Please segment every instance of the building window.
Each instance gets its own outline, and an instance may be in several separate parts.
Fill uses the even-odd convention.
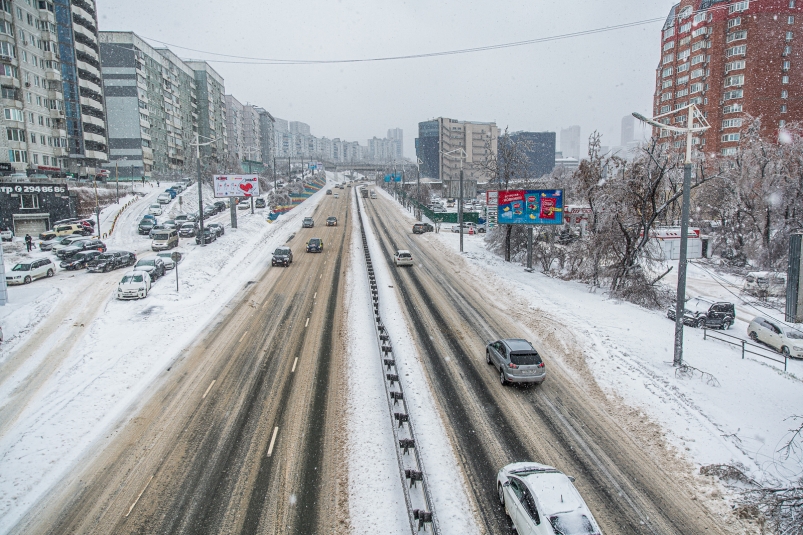
[[[696,69],[690,73],[690,78],[693,79],[698,78],[704,75],[704,69]]]
[[[707,44],[705,40],[700,40],[702,41],[695,42],[692,46],[690,51],[695,52],[701,49],[707,48]]]
[[[685,50],[679,52],[677,56],[677,60],[680,61],[684,61],[689,58],[690,54],[690,50],[689,49],[685,49]]]
[[[696,83],[691,85],[689,89],[691,94],[695,93],[700,92],[703,90],[703,84],[701,83]]]
[[[781,107],[781,113],[787,113],[787,106],[786,104],[782,104]]]
[[[788,24],[790,25],[794,24],[795,20],[795,18],[793,15],[789,15],[791,16],[788,16]]]
[[[725,114],[742,112],[744,107],[740,104],[733,104],[731,105],[725,106],[723,109],[723,113]]]
[[[667,105],[661,107],[660,112],[661,114],[668,113],[671,109],[671,107]]]
[[[668,54],[663,57],[663,64],[667,64],[673,62],[674,60],[674,54]]]
[[[723,95],[725,101],[726,100],[730,100],[739,98],[743,98],[743,90],[739,89],[740,90],[725,91]]]
[[[677,79],[677,85],[682,85],[687,83],[689,79],[688,75]]]
[[[729,134],[726,134],[722,135],[721,140],[723,142],[736,142],[740,140],[740,133],[733,133]]]
[[[662,75],[663,79],[672,75],[674,71],[672,67],[667,67],[669,68],[664,69]]]
[[[787,60],[788,61],[783,61],[782,66],[783,71],[786,72],[790,70],[791,63]]]
[[[743,40],[747,38],[747,30],[742,30],[734,32],[727,34],[726,42],[729,43],[734,41]]]
[[[684,46],[690,43],[691,39],[691,36],[686,36],[680,40],[678,46]]]
[[[791,46],[788,45],[784,47],[783,56],[787,56],[791,55],[792,50]]]
[[[749,0],[745,0],[733,4],[729,6],[729,15],[737,12],[743,12],[749,9]]]
[[[731,119],[723,120],[722,123],[722,128],[736,128],[741,127],[743,123],[743,119],[739,118],[740,119]]]
[[[22,142],[26,142],[26,135],[24,130],[13,128],[6,128],[8,141]]]
[[[689,102],[690,104],[699,105],[703,103],[703,99],[700,97],[694,97],[696,98],[691,98]]]
[[[699,12],[695,14],[694,19],[694,24],[699,24],[705,21],[708,17],[708,13],[704,11],[703,12]]]
[[[20,194],[20,209],[39,209],[39,198],[37,194]],[[35,157],[38,155],[34,155],[35,159],[39,159]]]
[[[740,70],[744,69],[746,64],[745,60],[741,60],[737,61],[726,63],[725,68],[725,72],[728,73],[732,71]]]
[[[688,63],[683,63],[683,64],[677,66],[677,74],[688,71],[690,67]]]
[[[689,116],[683,115],[681,116],[679,116],[675,117],[675,123],[684,123],[687,121],[687,117]]]
[[[724,156],[731,156],[736,154],[738,149],[735,147],[731,147],[727,148],[723,148],[720,153]]]
[[[736,87],[744,85],[744,75],[737,75],[735,76],[730,76],[725,78],[725,87],[732,87],[736,86]]]
[[[708,32],[708,28],[706,27],[700,27],[702,28],[698,28],[691,33],[691,38],[696,38],[702,35],[706,35]]]
[[[784,75],[781,80],[782,82],[782,84],[788,84],[789,82],[789,77],[788,75]]]
[[[684,102],[679,102],[675,104],[674,108],[675,110],[679,110],[684,108],[688,106],[688,102],[686,101],[682,101]],[[668,119],[663,123],[665,124],[669,124],[669,120]]]
[[[680,98],[688,95],[689,94],[689,90],[687,89],[686,89],[676,92],[676,98]]]
[[[787,31],[785,37],[787,41],[791,41],[793,38],[793,32],[789,31]]]
[[[673,36],[674,36],[675,32],[674,27],[672,27],[665,30],[664,31],[663,35],[665,40]]]
[[[729,20],[727,25],[728,29],[741,25],[742,19],[741,21],[741,17],[736,17],[736,18]]]
[[[666,80],[662,82],[662,89],[665,89],[673,86],[673,81],[671,80]]]
[[[781,94],[781,98],[783,99],[787,99],[788,97],[788,91],[786,90],[782,90]]]
[[[726,49],[726,57],[729,57],[741,55],[746,55],[746,45],[741,45]]]
[[[9,161],[13,163],[27,163],[27,152],[18,150],[9,150]]]
[[[4,116],[6,120],[11,120],[15,121],[24,122],[24,113],[20,110],[12,108],[4,108]]]
[[[696,56],[691,59],[691,65],[696,65],[705,61],[705,54],[701,54]]]
[[[691,25],[692,27],[691,21],[680,26],[679,31],[679,33],[683,33],[691,30]]]
[[[779,126],[780,128],[784,128],[786,125],[786,121],[784,120],[780,120],[779,122]]]
[[[789,7],[794,8],[796,4],[796,0],[790,0],[789,3]]]
[[[673,49],[675,45],[675,42],[673,41],[669,41],[663,46],[663,50],[666,51]]]

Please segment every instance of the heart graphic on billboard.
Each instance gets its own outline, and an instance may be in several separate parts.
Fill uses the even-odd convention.
[[[247,194],[253,189],[253,185],[249,183],[242,183],[238,186]]]

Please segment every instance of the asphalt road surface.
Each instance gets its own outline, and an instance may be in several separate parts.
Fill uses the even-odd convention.
[[[157,389],[103,451],[91,451],[67,480],[58,485],[15,529],[16,533],[191,534],[229,533],[300,534],[341,532],[347,524],[347,474],[344,463],[343,410],[346,388],[342,300],[350,232],[348,195],[337,200],[328,195],[315,212],[316,227],[299,230],[289,243],[295,256],[292,266],[269,268],[256,280],[249,282],[196,344],[186,349],[181,359],[161,376]],[[305,253],[304,245],[311,236],[324,239],[322,254]],[[332,214],[339,218],[338,227],[324,227],[325,219]]]
[[[492,297],[477,290],[482,287],[466,273],[456,273],[458,267],[447,255],[435,253],[398,215],[398,209],[382,196],[364,201],[370,222],[381,244],[381,256],[389,263],[395,290],[402,306],[462,468],[482,527],[486,533],[510,533],[510,524],[496,498],[495,477],[499,467],[514,461],[535,461],[554,466],[577,478],[577,486],[606,534],[722,534],[721,521],[691,497],[693,493],[655,458],[649,455],[597,401],[588,394],[588,387],[569,376],[546,355],[547,379],[540,387],[502,387],[497,371],[485,362],[485,342],[508,337],[522,337],[519,319],[494,305]],[[391,255],[398,249],[411,250],[416,264],[412,267],[394,268]]]

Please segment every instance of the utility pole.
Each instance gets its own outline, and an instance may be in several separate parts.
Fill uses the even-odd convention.
[[[200,149],[200,135],[196,132],[197,167],[198,181],[198,194],[199,210],[200,232],[200,245],[205,248],[204,227],[203,198],[202,193],[202,177],[201,172]]]
[[[119,169],[118,162],[119,161],[115,160],[116,181],[116,198],[117,196],[116,204],[119,204]]]
[[[463,210],[463,182],[464,176],[463,165],[463,161],[461,158],[461,164],[459,186],[458,213],[459,237],[460,248],[460,252],[463,253],[464,251],[464,247]]]

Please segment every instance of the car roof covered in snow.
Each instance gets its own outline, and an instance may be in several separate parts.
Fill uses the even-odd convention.
[[[579,493],[566,475],[556,470],[554,471],[543,471],[535,472],[522,478],[537,498],[545,515],[550,515],[577,511],[586,512],[586,507]]]

